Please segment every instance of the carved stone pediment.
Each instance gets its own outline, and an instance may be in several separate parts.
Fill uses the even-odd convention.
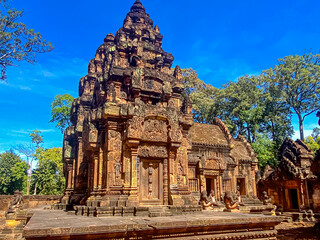
[[[150,158],[148,157],[163,158],[167,158],[168,156],[167,148],[164,146],[156,146],[142,145],[144,146],[140,146],[138,150],[138,155],[141,157]]]
[[[136,117],[136,116],[131,119],[128,120],[128,124],[127,135],[128,138],[140,139],[142,135],[143,127],[143,118],[141,117]]]
[[[205,168],[208,169],[212,169],[219,170],[221,168],[219,161],[218,161],[215,159],[207,159],[205,164]]]
[[[142,89],[146,91],[151,91],[161,93],[162,91],[162,83],[152,78],[145,77],[144,81],[143,82],[143,87]]]
[[[147,119],[144,123],[142,138],[143,140],[148,141],[163,142],[167,142],[167,125],[165,121],[154,119]]]

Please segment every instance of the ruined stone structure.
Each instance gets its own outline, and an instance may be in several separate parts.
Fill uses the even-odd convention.
[[[188,205],[198,205],[201,191],[206,190],[208,194],[213,189],[218,200],[222,200],[225,191],[238,192],[245,198],[256,198],[256,183],[257,159],[250,145],[241,137],[233,139],[224,123],[217,118],[213,125],[194,123],[190,101],[182,96],[183,86],[181,69],[177,65],[172,72],[173,56],[162,49],[162,36],[157,25],[153,26],[152,21],[139,0],[137,0],[124,20],[123,27],[119,29],[116,35],[108,34],[96,53],[95,58],[90,61],[87,75],[79,80],[79,97],[73,101],[71,121],[73,125],[66,129],[64,136],[64,169],[66,177],[66,191],[61,203],[72,205],[85,205],[89,207],[163,205],[183,206]]]
[[[313,153],[303,141],[299,140],[293,141],[292,139],[286,138],[279,151],[279,164],[277,168],[273,169],[267,166],[261,179],[258,184],[259,188],[259,195],[263,196],[262,192],[267,191],[272,200],[272,203],[285,211],[301,211],[307,209],[311,209],[318,211],[320,207],[319,195],[320,191],[319,180],[310,167],[316,163],[313,159]]]

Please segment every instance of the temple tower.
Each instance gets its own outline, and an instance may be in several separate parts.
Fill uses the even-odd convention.
[[[178,66],[172,71],[173,56],[162,49],[162,36],[157,25],[154,26],[152,21],[139,0],[132,6],[123,23],[123,27],[119,29],[115,35],[111,34],[107,35],[102,45],[97,49],[95,57],[89,63],[87,75],[79,80],[79,97],[73,101],[71,121],[73,125],[66,129],[64,136],[64,161],[66,180],[66,189],[63,202],[70,204],[85,204],[89,206],[126,206],[149,205],[179,205],[196,203],[188,188],[188,153],[191,147],[188,137],[189,130],[193,123],[190,103],[182,98],[182,75],[181,70]]]

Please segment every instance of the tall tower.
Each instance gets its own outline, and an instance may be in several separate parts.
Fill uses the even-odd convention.
[[[157,25],[153,26],[153,22],[139,0],[132,6],[123,23],[123,27],[119,29],[115,35],[111,34],[107,35],[102,45],[97,49],[95,57],[89,63],[87,75],[79,80],[79,97],[73,101],[71,117],[72,125],[66,129],[64,136],[64,167],[66,178],[66,190],[62,203],[74,205],[82,204],[95,207],[112,206],[165,205],[174,205],[195,204],[196,202],[190,194],[188,183],[188,153],[192,147],[188,139],[189,130],[193,123],[190,103],[182,97],[183,86],[181,70],[178,66],[172,71],[173,56],[162,49],[162,36]]]

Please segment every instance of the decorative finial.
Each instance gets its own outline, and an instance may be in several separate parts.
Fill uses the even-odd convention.
[[[182,72],[181,68],[177,65],[176,65],[173,76],[179,80],[183,79],[182,78]]]
[[[159,29],[158,25],[155,25],[154,29],[156,33],[159,33]]]
[[[129,11],[134,12],[145,12],[145,9],[140,0],[136,0],[132,7],[131,6],[131,10]]]

